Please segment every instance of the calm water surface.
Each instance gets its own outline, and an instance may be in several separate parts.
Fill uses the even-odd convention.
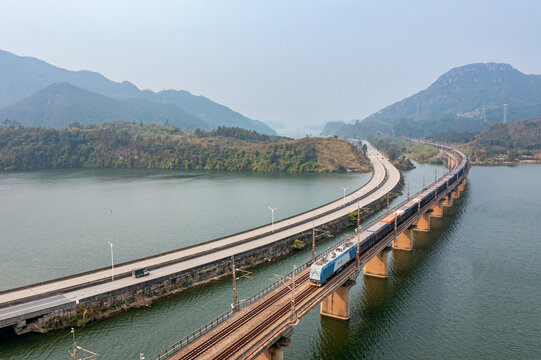
[[[100,170],[61,170],[7,173],[0,174],[0,226],[1,232],[0,274],[5,274],[0,283],[1,290],[110,265],[110,250],[107,240],[114,244],[114,258],[117,263],[191,245],[271,222],[271,214],[268,206],[276,208],[275,219],[282,219],[343,196],[343,186],[352,191],[364,185],[372,174],[299,174],[231,173],[152,170],[105,169]]]
[[[317,308],[300,321],[285,354],[285,359],[537,359],[541,358],[541,259],[540,189],[541,165],[525,165],[513,168],[492,167],[472,168],[466,192],[443,219],[434,221],[431,233],[416,233],[414,252],[393,251],[390,255],[391,262],[390,277],[386,280],[360,277],[351,292],[352,309],[350,321],[344,322],[320,317]],[[87,209],[73,208],[60,212],[68,218],[53,227],[62,241],[49,237],[42,251],[53,247],[54,261],[34,265],[39,269],[67,256],[62,247],[71,242],[81,245],[95,238],[101,250],[105,237],[121,244],[124,237],[133,257],[177,247],[176,240],[186,244],[197,242],[198,232],[206,234],[205,240],[220,235],[219,228],[225,228],[239,216],[233,209],[261,218],[249,224],[245,218],[225,234],[267,222],[266,202],[282,202],[277,206],[281,211],[290,203],[292,214],[340,196],[350,175],[316,177],[229,175],[196,174],[197,178],[163,179],[164,174],[127,177],[106,172],[99,174],[81,173],[78,179],[68,172],[63,178],[53,174],[46,188],[59,187],[48,195],[32,189],[32,180],[0,179],[0,199],[17,200],[11,194],[19,194],[19,206],[29,213],[23,215],[38,221],[27,226],[23,221],[12,223],[15,217],[2,206],[1,221],[15,239],[11,251],[36,253],[35,244],[25,245],[26,239],[39,239],[39,233],[50,227],[39,220],[39,209],[57,209],[41,202],[61,198],[65,206],[71,197],[95,199],[98,204]],[[128,312],[77,331],[78,343],[101,354],[100,359],[138,359],[140,351],[150,357],[229,307],[231,300],[231,285],[227,278],[153,304],[151,308]],[[68,330],[45,335],[32,334],[18,337],[4,336],[0,343],[0,359],[66,359],[71,337]],[[177,240],[179,207],[198,206],[175,195],[175,181],[190,183],[205,181],[200,191],[215,194],[219,216],[202,206],[204,221],[181,240]],[[243,279],[238,283],[241,299],[263,287],[273,273],[285,273],[311,256],[308,249],[273,263],[255,268],[253,279]],[[115,210],[122,213],[129,210],[129,206],[118,208],[110,205],[121,203],[139,205],[147,215],[163,228],[147,228],[129,215],[115,215]],[[435,166],[420,165],[405,175],[413,193],[421,187],[423,174],[432,179]],[[3,263],[11,257],[2,252],[3,279],[18,276],[14,268],[24,273],[21,257],[7,266]],[[238,197],[260,181],[266,184],[228,209],[222,204]],[[100,219],[107,219],[111,209],[117,219],[101,231]],[[315,200],[309,198],[323,192],[322,187],[332,194]],[[82,183],[92,184],[94,191],[84,194]],[[227,185],[221,192],[215,189],[229,183],[238,191],[235,196]],[[98,266],[107,266],[108,247],[99,254],[106,259]],[[368,181],[353,174],[350,180],[353,184]],[[208,230],[205,225],[219,221],[218,230]],[[58,271],[77,268],[67,261]],[[145,196],[137,193],[138,183],[145,185]],[[81,251],[78,260],[91,256],[91,251]],[[44,174],[37,174],[34,184],[43,182]],[[281,189],[268,196],[269,185]],[[153,200],[156,204],[153,211],[146,209]],[[319,251],[332,243],[318,244]],[[312,194],[305,192],[307,186],[315,189]],[[162,189],[162,203],[156,198]],[[93,224],[81,230],[87,220]],[[174,211],[176,215],[168,218],[168,211]],[[29,274],[24,279],[34,281]]]

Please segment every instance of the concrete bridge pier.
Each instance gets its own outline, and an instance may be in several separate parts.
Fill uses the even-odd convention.
[[[455,190],[451,192],[451,195],[452,199],[458,199],[460,196],[460,191],[457,187]]]
[[[409,228],[407,229],[406,229],[402,232],[393,240],[392,245],[392,249],[411,251],[413,248],[413,231]]]
[[[462,192],[465,190],[466,183],[466,179],[463,179],[463,180],[459,186],[458,189],[461,193]]]
[[[364,266],[364,275],[369,276],[383,278],[388,278],[388,255],[389,251],[387,249],[383,249],[382,251],[367,262]]]
[[[436,204],[432,207],[432,211],[430,215],[432,217],[440,218],[443,217],[444,214],[443,209],[443,205],[441,201],[439,201],[435,203]]]
[[[282,336],[272,345],[268,348],[255,359],[258,360],[283,360],[284,358],[283,352],[285,348],[291,344],[291,339],[287,337]]]
[[[341,286],[328,296],[321,302],[320,309],[320,315],[330,317],[342,320],[349,320],[350,316],[350,299],[349,292],[351,287],[357,283],[353,280],[349,279]]]
[[[443,200],[442,205],[445,207],[452,207],[453,205],[453,197],[452,199],[451,194],[447,194]]]
[[[430,231],[430,213],[426,212],[427,213],[422,214],[419,219],[415,222],[415,230],[417,231],[421,231],[426,232]]]

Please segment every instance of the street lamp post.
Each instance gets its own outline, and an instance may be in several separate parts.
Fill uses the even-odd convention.
[[[269,207],[267,208],[271,210],[271,227],[273,234],[274,232],[274,211],[278,209],[276,208]]]
[[[110,246],[111,252],[111,276],[113,282],[114,280],[114,265],[113,248],[113,244],[111,242],[107,241],[107,242]]]
[[[347,187],[343,187],[343,205],[345,208],[346,202],[345,202],[346,190],[350,189]]]

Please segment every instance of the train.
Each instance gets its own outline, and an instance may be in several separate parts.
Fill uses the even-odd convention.
[[[422,191],[413,198],[389,214],[379,221],[373,224],[358,235],[357,242],[352,239],[334,249],[328,254],[311,265],[309,274],[311,286],[322,286],[334,275],[350,263],[355,260],[358,246],[360,247],[359,252],[361,255],[379,241],[384,238],[411,217],[422,209],[439,194],[443,192],[450,186],[454,184],[464,173],[467,169],[468,165],[467,157],[462,153],[458,151],[439,144],[429,144],[444,150],[453,152],[461,157],[459,165],[436,182]]]

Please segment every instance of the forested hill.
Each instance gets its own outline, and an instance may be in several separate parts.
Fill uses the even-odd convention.
[[[343,140],[332,138],[307,138],[295,140],[266,135],[238,128],[219,128],[209,132],[198,130],[194,132],[185,132],[178,128],[153,124],[149,125],[123,122],[115,122],[102,124],[81,126],[74,124],[66,129],[55,129],[38,127],[10,126],[0,127],[0,170],[12,170],[58,168],[151,168],[244,171],[330,172],[369,171],[371,167],[362,150]]]
[[[464,151],[469,157],[474,164],[499,164],[519,161],[530,162],[541,162],[541,120],[532,120],[530,121],[520,121],[515,123],[507,124],[499,123],[490,125],[490,128],[478,134],[456,133],[450,133],[434,135],[430,138],[437,142],[444,143],[448,143]]]

